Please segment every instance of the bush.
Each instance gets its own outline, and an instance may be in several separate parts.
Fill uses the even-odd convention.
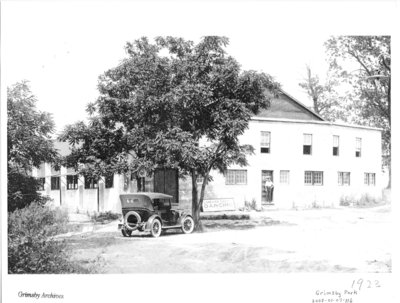
[[[107,221],[112,221],[121,218],[122,214],[114,213],[110,211],[106,211],[108,212],[103,212],[96,214],[95,214],[92,216],[91,217],[92,220],[96,222],[104,223]]]
[[[350,204],[354,202],[354,198],[352,198],[348,196],[341,196],[340,199],[340,206],[350,206]]]
[[[65,230],[68,219],[67,213],[57,210],[52,210],[37,203],[32,203],[25,208],[16,210],[8,213],[8,272],[20,274],[29,273],[74,273],[87,272],[86,270],[70,261],[67,247],[65,241],[57,240],[52,237]]]
[[[250,202],[246,200],[245,199],[244,206],[244,210],[248,211],[253,210],[257,210],[257,203],[255,199],[253,198],[251,202]]]
[[[246,214],[224,214],[226,213],[220,214],[212,214],[202,213],[201,215],[201,219],[204,220],[248,220],[250,219],[250,215]]]
[[[8,176],[8,211],[11,212],[17,209],[21,209],[27,206],[33,202],[44,204],[48,201],[48,198],[40,195],[37,191],[39,188],[38,184],[38,180],[30,176],[21,173],[12,169],[9,169]]]
[[[311,205],[311,208],[316,209],[318,209],[322,207],[315,201],[313,201]]]
[[[358,199],[354,205],[354,206],[359,207],[364,207],[375,206],[381,203],[381,201],[375,198],[375,197],[368,194],[363,194],[359,200]]]
[[[344,206],[363,207],[370,207],[378,205],[383,203],[382,199],[378,199],[371,195],[367,193],[366,193],[357,198],[353,196],[342,196],[340,199],[340,206]]]

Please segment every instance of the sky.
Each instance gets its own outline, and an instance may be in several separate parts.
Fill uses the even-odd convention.
[[[38,98],[38,109],[52,113],[58,133],[66,125],[86,118],[85,110],[87,103],[95,101],[98,95],[97,86],[98,76],[108,69],[114,67],[125,57],[124,44],[144,36],[153,37],[161,35],[179,36],[195,41],[206,35],[225,35],[231,40],[227,49],[228,53],[237,59],[244,70],[250,69],[265,72],[273,76],[288,93],[306,105],[312,105],[307,95],[298,85],[305,76],[307,63],[323,79],[328,67],[323,44],[331,35],[340,34],[343,27],[346,31],[346,20],[351,23],[352,13],[358,4],[351,5],[345,10],[332,6],[321,6],[317,3],[301,4],[289,2],[275,3],[258,1],[254,2],[229,1],[205,2],[165,2],[150,1],[146,2],[132,1],[112,2],[108,1],[64,2],[20,2],[2,2],[2,82],[7,86],[24,79],[29,81],[33,94]],[[336,18],[340,12],[342,23],[339,27]],[[370,10],[377,9],[372,5]]]

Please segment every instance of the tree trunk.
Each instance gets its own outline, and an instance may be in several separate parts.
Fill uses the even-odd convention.
[[[142,192],[144,191],[142,179],[144,179],[140,177],[136,177],[137,185],[137,190],[138,192]]]
[[[387,162],[388,172],[388,183],[386,188],[389,189],[391,189],[391,181],[392,177],[391,162],[391,152],[389,155],[389,161]]]
[[[313,97],[313,102],[314,112],[318,114],[319,114],[319,110],[318,97],[313,96],[315,97]]]
[[[197,175],[195,171],[196,170],[192,170],[192,215],[194,220],[195,226],[195,231],[202,231],[203,229],[200,218],[200,209],[201,211],[200,205],[198,200],[197,181]]]
[[[209,176],[209,172],[207,172],[203,179],[202,187],[201,188],[199,204],[199,208],[202,209],[204,197],[205,195],[205,189],[208,181],[207,181]]]
[[[389,143],[390,141],[389,148],[389,166],[388,164],[389,176],[388,189],[391,189],[391,176],[392,178],[391,169],[391,129],[391,79],[389,79],[388,92],[387,100],[388,102],[388,117],[390,133]]]

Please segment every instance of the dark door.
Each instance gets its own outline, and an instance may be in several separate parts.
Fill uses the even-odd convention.
[[[267,193],[265,187],[265,182],[268,176],[269,177],[270,177],[272,182],[274,182],[273,177],[273,171],[271,170],[262,170],[261,186],[262,196],[262,203],[267,203]]]
[[[178,203],[179,201],[179,196],[178,171],[173,169],[160,169],[155,171],[154,176],[154,192],[164,193],[173,196],[173,198],[172,202],[174,203]]]

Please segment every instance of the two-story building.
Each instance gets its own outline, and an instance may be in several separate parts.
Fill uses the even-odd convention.
[[[242,208],[245,202],[250,203],[254,201],[258,207],[265,205],[273,205],[278,208],[307,207],[324,207],[337,206],[347,200],[354,201],[364,197],[364,199],[380,199],[384,185],[382,182],[381,149],[381,130],[376,128],[358,126],[327,122],[289,95],[283,92],[279,98],[273,100],[270,108],[253,117],[246,132],[240,139],[240,143],[252,145],[255,149],[255,154],[248,157],[249,167],[231,167],[222,175],[215,172],[213,176],[213,181],[207,187],[205,199],[210,200],[233,200],[235,208]],[[274,184],[273,199],[272,203],[267,203],[265,184],[268,175]],[[190,199],[189,187],[180,198]]]
[[[248,202],[256,204],[258,208],[271,205],[277,208],[310,207],[317,206],[326,207],[337,206],[346,199],[354,200],[363,197],[380,199],[383,186],[382,181],[381,150],[381,129],[328,122],[283,91],[279,98],[273,100],[270,108],[253,117],[246,132],[239,138],[242,144],[251,144],[255,149],[255,154],[248,157],[249,166],[245,167],[230,167],[223,175],[213,171],[213,181],[207,185],[205,199],[209,201],[229,201],[231,208],[240,209]],[[104,177],[98,182],[88,180],[65,168],[58,172],[54,171],[49,164],[45,164],[34,172],[35,177],[42,178],[44,192],[54,199],[55,205],[65,206],[71,210],[94,211],[120,211],[118,194],[137,191],[136,180],[128,176],[117,175]],[[187,180],[180,180],[170,186],[158,186],[159,178],[146,178],[146,191],[167,190],[173,185],[177,202],[188,205],[191,199],[191,182]],[[265,181],[267,176],[271,177],[274,187],[272,204],[266,202]],[[65,154],[69,150],[64,144],[60,144],[60,152]],[[170,179],[176,178],[172,174]]]

